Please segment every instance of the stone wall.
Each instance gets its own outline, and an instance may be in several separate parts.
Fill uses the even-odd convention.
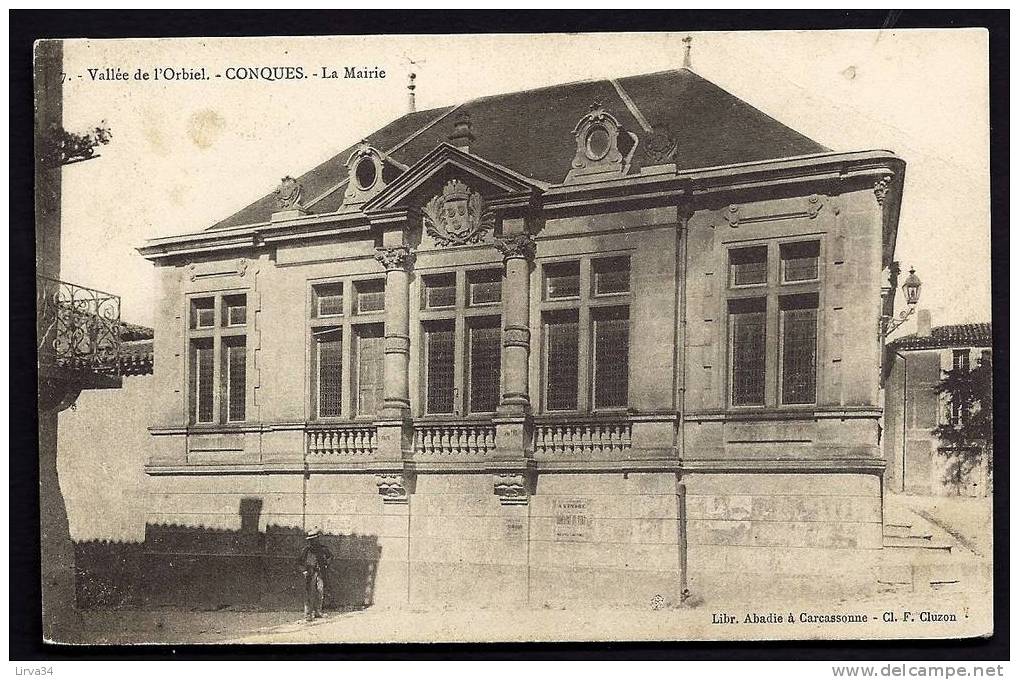
[[[812,473],[724,474],[697,473],[683,476],[687,492],[690,580],[692,590],[707,597],[738,591],[763,594],[824,588],[827,593],[840,587],[848,592],[872,580],[867,555],[860,550],[875,551],[882,546],[881,478],[873,474],[816,474]]]
[[[305,481],[301,475],[169,476],[152,478],[145,541],[122,543],[102,541],[82,542],[77,547],[79,603],[84,607],[171,606],[192,609],[299,609],[302,602],[301,582],[293,561],[303,545],[304,527],[321,529],[335,559],[327,576],[328,607],[401,606],[476,607],[646,607],[677,603],[682,589],[680,507],[674,473],[559,473],[539,475],[529,503],[503,505],[493,491],[493,474],[418,474],[408,504],[384,504],[371,474],[314,474]]]

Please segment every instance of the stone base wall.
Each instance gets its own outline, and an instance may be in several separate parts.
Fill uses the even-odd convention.
[[[648,608],[658,597],[663,604],[678,603],[683,584],[680,569],[680,528],[676,476],[670,473],[617,473],[613,474],[552,474],[539,476],[535,495],[531,500],[531,604],[535,606],[568,606],[580,604]],[[569,519],[587,516],[587,522]]]
[[[879,475],[856,474],[776,473],[696,473],[684,475],[687,495],[689,577],[692,591],[707,599],[727,598],[774,593],[852,593],[874,585],[873,563],[883,542],[881,484]]]
[[[300,609],[302,582],[294,563],[307,529],[319,528],[335,559],[327,577],[327,606],[349,608],[370,606],[483,607],[649,607],[678,603],[684,587],[705,601],[752,595],[860,590],[874,581],[869,564],[882,542],[880,478],[863,474],[690,473],[683,476],[681,489],[674,473],[548,472],[531,479],[526,504],[497,496],[490,473],[419,473],[409,484],[407,498],[385,503],[372,473],[228,475],[151,476],[145,543],[79,548],[80,596],[92,606],[131,604],[215,608]]]

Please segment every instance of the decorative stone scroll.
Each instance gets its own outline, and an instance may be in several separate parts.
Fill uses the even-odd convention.
[[[494,482],[494,492],[499,498],[501,505],[526,505],[528,502],[528,488],[526,476],[522,473],[509,473],[507,474],[496,474]]]
[[[752,215],[744,214],[743,207],[738,204],[731,204],[723,211],[723,216],[730,227],[735,228],[741,225],[761,222],[800,218],[815,219],[825,206],[826,197],[817,194],[813,194],[806,198],[806,205],[804,209],[784,212]]]
[[[379,474],[376,479],[376,483],[379,493],[382,498],[384,504],[406,504],[409,498],[406,481],[403,474]]]
[[[303,189],[302,185],[295,179],[288,175],[281,179],[280,184],[275,191],[275,198],[276,204],[279,210],[288,210],[300,208]]]
[[[398,246],[376,248],[375,259],[382,264],[387,271],[394,270],[407,270],[411,264],[412,258],[412,253],[409,247],[404,245]]]
[[[365,140],[362,140],[355,151],[351,154],[346,163],[348,181],[344,196],[344,205],[353,205],[363,203],[383,190],[387,186],[384,178],[385,164],[382,154]]]
[[[645,147],[648,164],[665,164],[674,163],[677,150],[677,143],[670,129],[667,125],[660,123],[653,126],[652,130],[647,137]]]
[[[566,179],[566,183],[589,181],[594,180],[606,173],[617,174],[624,172],[624,158],[633,148],[635,143],[634,138],[625,131],[617,119],[597,102],[591,105],[590,110],[576,125],[573,132],[576,144],[576,152]]]
[[[494,242],[495,247],[500,251],[505,259],[517,258],[526,259],[532,259],[536,250],[536,245],[530,234],[516,234],[496,239]]]
[[[874,189],[874,194],[879,205],[883,206],[885,200],[891,188],[892,178],[891,176],[884,176],[875,182]]]
[[[189,263],[186,268],[189,279],[193,282],[199,279],[225,277],[232,276],[243,277],[247,271],[248,263],[244,257],[234,260],[198,264],[196,263]]]
[[[494,213],[487,208],[481,194],[472,190],[463,182],[457,179],[452,179],[444,186],[442,193],[432,198],[423,208],[423,218],[425,230],[436,242],[439,246],[452,246],[479,243],[494,229],[495,219]]]

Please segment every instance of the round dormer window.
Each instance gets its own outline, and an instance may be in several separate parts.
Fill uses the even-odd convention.
[[[608,130],[601,126],[595,126],[588,132],[585,143],[586,149],[586,155],[592,160],[599,160],[605,157],[608,153],[610,149],[610,136]]]
[[[372,159],[368,158],[364,158],[357,163],[355,167],[355,175],[356,181],[360,189],[366,190],[372,187],[376,181],[377,175],[376,165]]]

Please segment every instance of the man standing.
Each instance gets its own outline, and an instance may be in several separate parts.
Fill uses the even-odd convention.
[[[304,611],[306,620],[310,621],[314,618],[321,618],[324,592],[324,584],[323,575],[333,557],[331,552],[318,541],[322,533],[316,529],[306,533],[306,543],[298,556],[297,563],[304,576]]]

